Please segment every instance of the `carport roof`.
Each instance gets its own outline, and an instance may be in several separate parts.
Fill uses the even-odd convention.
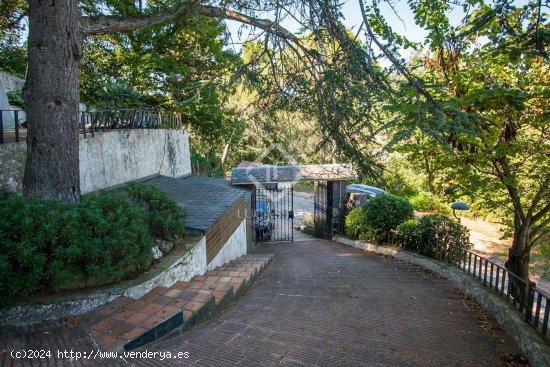
[[[251,192],[242,188],[232,187],[228,180],[201,176],[190,176],[182,178],[174,178],[163,176],[157,176],[150,184],[164,192],[179,205],[187,211],[186,227],[204,232],[209,227],[226,211],[238,200],[242,197],[246,200],[250,197]]]
[[[299,165],[283,166],[265,165],[254,167],[240,167],[232,169],[231,182],[234,185],[247,185],[259,183],[293,182],[300,181],[336,181],[356,179],[357,175],[352,164],[330,164],[308,165]]]

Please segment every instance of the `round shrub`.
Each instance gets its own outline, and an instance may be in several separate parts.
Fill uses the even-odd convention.
[[[420,220],[417,220],[415,224],[407,222],[399,226],[397,230],[401,240],[406,248],[417,250],[418,252],[427,256],[434,257],[438,253],[448,253],[452,248],[470,249],[472,245],[469,240],[469,230],[456,221],[440,214],[423,216]]]
[[[151,247],[153,242],[147,226],[145,214],[141,208],[125,199],[123,195],[109,192],[105,192],[98,195],[85,197],[66,214],[66,224],[61,232],[61,241],[56,249],[57,255],[62,256],[68,266],[57,275],[57,287],[63,287],[64,280],[72,285],[78,280],[79,270],[75,274],[74,269],[81,270],[86,281],[86,285],[99,285],[109,283],[123,279],[134,273],[147,269],[152,263]]]
[[[431,212],[446,213],[450,213],[450,208],[446,205],[435,195],[431,193],[427,192],[420,192],[411,198],[410,201],[415,210],[422,212]]]
[[[397,226],[403,222],[414,217],[414,212],[413,208],[406,199],[389,194],[381,194],[371,199],[361,208],[364,212],[364,223],[366,227],[366,237],[375,239],[379,241],[383,240],[390,231],[396,229]]]
[[[365,234],[367,230],[365,223],[364,211],[362,207],[358,207],[360,208],[355,208],[349,212],[345,219],[345,230],[348,237],[352,239],[357,239],[362,238]]]
[[[185,222],[186,214],[183,208],[180,207],[163,192],[153,186],[133,183],[126,186],[124,190],[130,199],[144,210],[146,214],[146,220],[150,231],[153,236],[167,241],[176,242],[185,236]]]

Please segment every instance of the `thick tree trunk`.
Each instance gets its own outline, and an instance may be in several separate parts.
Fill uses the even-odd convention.
[[[51,0],[47,1],[29,0],[28,74],[25,89],[25,98],[27,102],[28,140],[27,157],[24,180],[24,194],[29,195],[37,194],[51,198],[56,198],[68,203],[78,201],[80,196],[79,173],[78,109],[79,103],[79,76],[82,40],[77,0]]]

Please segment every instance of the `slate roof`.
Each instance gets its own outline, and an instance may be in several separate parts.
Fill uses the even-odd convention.
[[[357,178],[357,174],[351,164],[323,164],[319,165],[306,165],[280,166],[266,165],[255,167],[240,167],[232,169],[231,183],[235,185],[245,185],[259,183],[288,182],[292,182],[304,180],[316,181],[325,180],[349,180]]]
[[[175,178],[159,176],[149,183],[165,193],[185,209],[187,213],[186,228],[204,231],[211,225],[234,203],[242,196],[245,200],[251,196],[251,191],[244,189],[231,186],[230,182],[226,180],[215,178],[199,176],[190,176],[182,178]]]

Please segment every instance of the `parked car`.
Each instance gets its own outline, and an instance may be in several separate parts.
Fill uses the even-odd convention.
[[[264,197],[257,197],[255,200],[255,229],[257,238],[261,241],[271,239],[272,233],[274,227],[274,223],[273,218],[274,212],[273,205],[271,199]]]
[[[381,194],[385,194],[384,190],[374,187],[366,185],[360,184],[353,184],[346,187],[347,198],[347,202],[346,207],[348,211],[352,210],[353,208],[360,207],[366,203],[370,199],[376,196]]]

